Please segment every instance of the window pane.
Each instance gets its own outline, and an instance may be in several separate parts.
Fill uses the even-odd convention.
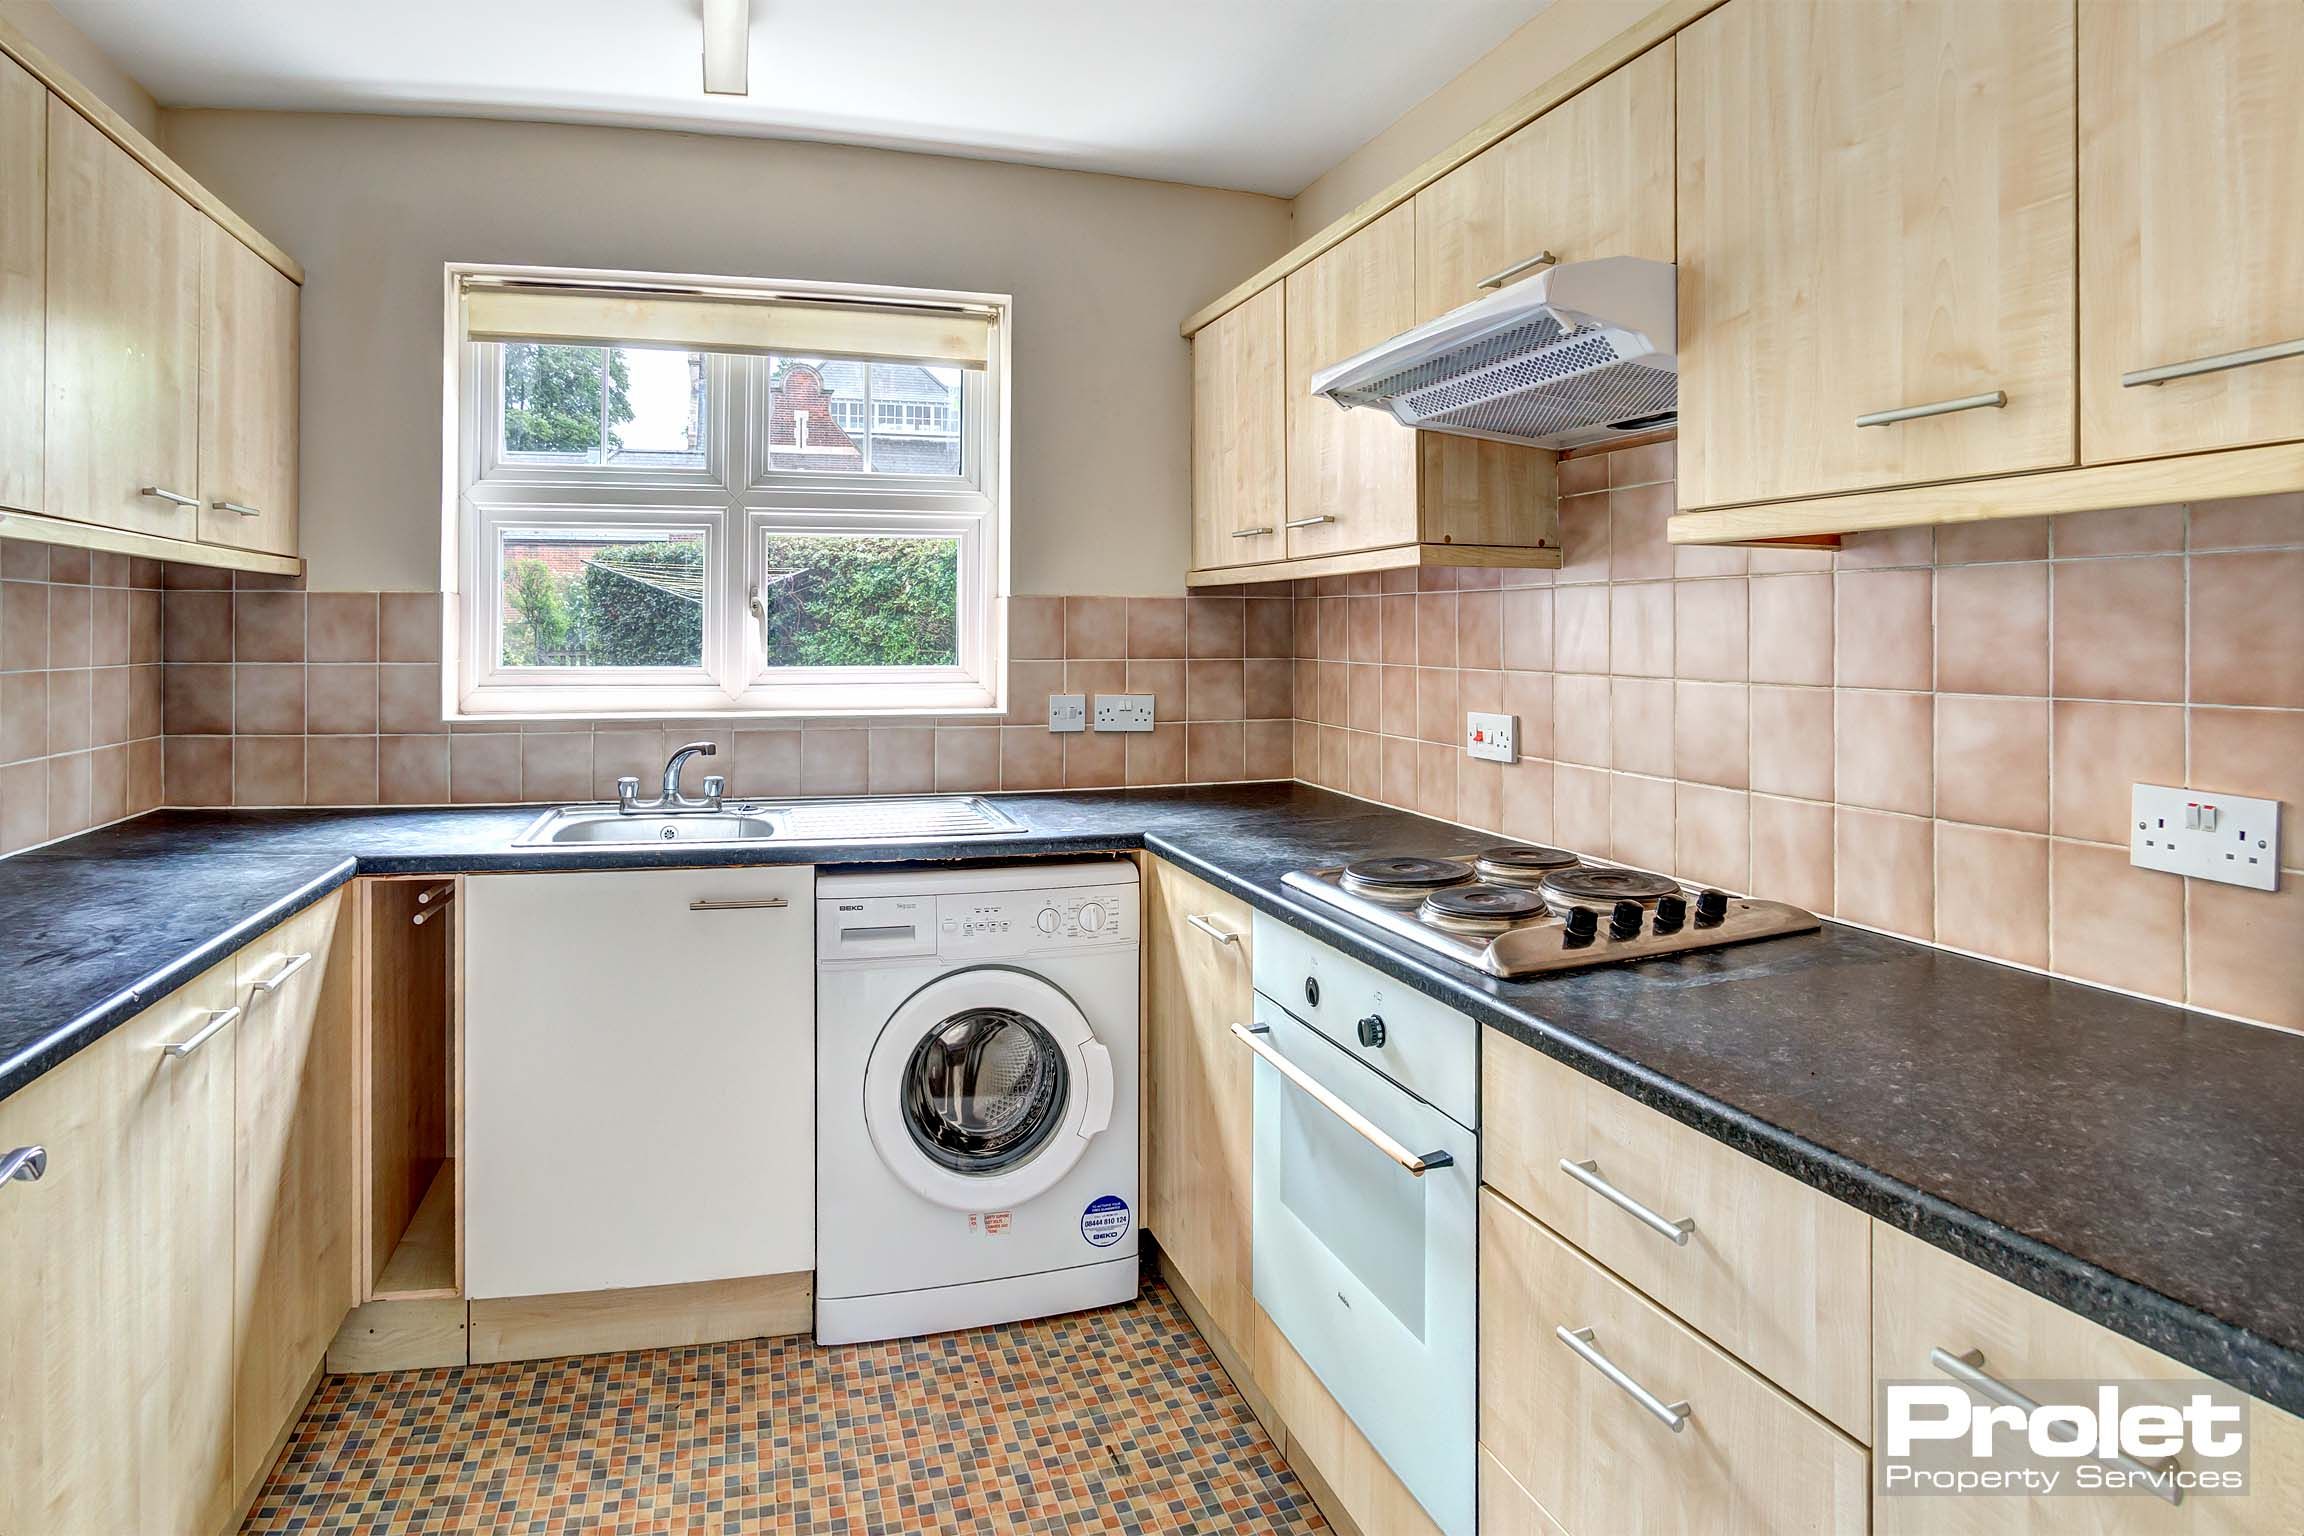
[[[703,597],[706,578],[705,542],[702,534],[655,535],[593,529],[505,528],[500,535],[502,665],[525,667],[700,667],[703,654]]]
[[[857,361],[833,358],[777,357],[770,360],[771,382],[769,468],[781,470],[952,476],[962,473],[962,381],[960,369],[923,363]]]
[[[705,467],[705,354],[685,351],[518,343],[503,345],[503,445],[507,463],[698,469]]]
[[[956,619],[959,584],[959,538],[955,535],[901,536],[770,533],[764,537],[761,590],[766,661],[769,667],[951,666],[958,662]]]

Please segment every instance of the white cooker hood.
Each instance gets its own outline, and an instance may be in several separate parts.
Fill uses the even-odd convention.
[[[1582,446],[1668,425],[1676,418],[1675,264],[1636,257],[1613,257],[1559,264],[1318,372],[1311,389],[1345,407],[1380,407],[1413,428],[1561,449]]]

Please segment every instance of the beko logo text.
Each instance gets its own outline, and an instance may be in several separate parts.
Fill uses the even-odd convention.
[[[837,905],[836,910],[843,912],[859,912],[865,910],[865,904],[859,903],[842,903]]]
[[[1996,1383],[1995,1401],[1979,1401],[1959,1383],[1883,1382],[1882,1492],[1891,1493],[2051,1494],[2125,1492],[2156,1496],[2173,1503],[2188,1495],[2246,1492],[2246,1407],[2238,1396],[2207,1383],[2177,1399],[2168,1383]]]

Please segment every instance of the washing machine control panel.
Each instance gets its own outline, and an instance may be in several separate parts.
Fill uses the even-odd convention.
[[[1056,947],[1133,942],[1137,937],[1136,891],[1131,887],[1101,887],[1051,892],[986,893],[938,897],[938,954],[1019,954]]]

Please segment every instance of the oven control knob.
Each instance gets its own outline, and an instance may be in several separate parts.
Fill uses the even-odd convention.
[[[1307,976],[1304,982],[1303,990],[1306,1004],[1311,1007],[1318,1008],[1320,1001],[1320,987],[1316,978]]]
[[[1716,926],[1726,917],[1728,909],[1728,898],[1725,893],[1715,889],[1707,889],[1697,894],[1695,923],[1701,927]]]
[[[1668,895],[1659,899],[1656,905],[1653,928],[1658,935],[1667,935],[1679,931],[1686,922],[1688,906],[1685,899],[1676,895]]]
[[[1356,1024],[1357,1038],[1362,1046],[1372,1049],[1384,1047],[1387,1037],[1386,1024],[1380,1015],[1371,1014],[1358,1020]]]
[[[1581,906],[1572,906],[1565,915],[1564,924],[1567,941],[1573,945],[1587,944],[1594,938],[1597,924],[1597,915],[1592,908]]]
[[[1644,924],[1645,910],[1639,902],[1627,899],[1616,902],[1612,910],[1609,929],[1611,939],[1620,941],[1638,937]]]

